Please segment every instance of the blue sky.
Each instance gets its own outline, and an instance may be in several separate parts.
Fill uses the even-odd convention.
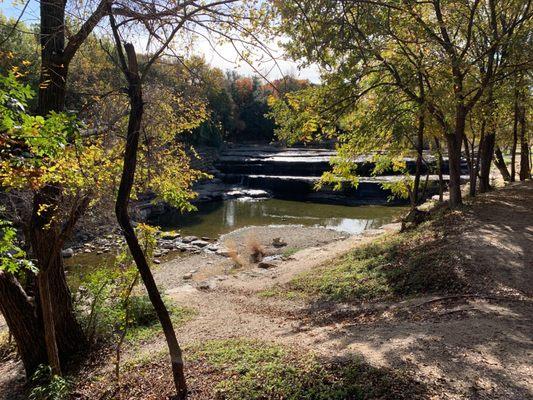
[[[254,68],[239,60],[239,57],[233,48],[229,45],[218,46],[215,52],[206,40],[198,40],[194,46],[194,54],[204,56],[207,62],[216,67],[226,70],[235,70],[244,75],[250,75],[255,73]],[[280,59],[276,68],[273,62],[254,65],[255,69],[270,80],[278,78],[283,74],[290,74],[303,79],[309,79],[314,82],[319,82],[319,73],[317,67],[312,67],[299,70],[296,62]],[[18,18],[26,2],[23,0],[0,0],[0,11],[6,16],[13,18]],[[29,24],[39,22],[39,2],[35,0],[30,0],[21,20]],[[276,44],[269,46],[277,50],[279,55],[283,54]],[[223,53],[224,57],[218,55]]]

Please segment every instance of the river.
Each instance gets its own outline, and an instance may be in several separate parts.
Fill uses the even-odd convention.
[[[178,212],[168,213],[151,222],[166,230],[179,230],[184,235],[206,236],[215,239],[221,235],[246,226],[284,225],[293,224],[328,228],[353,234],[357,234],[367,229],[376,228],[393,220],[407,209],[403,207],[381,206],[370,205],[366,206],[347,206],[301,202],[276,199],[246,200],[241,199],[205,204],[196,212],[185,215]]]

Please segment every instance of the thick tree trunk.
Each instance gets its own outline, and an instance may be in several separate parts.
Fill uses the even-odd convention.
[[[455,208],[462,205],[461,182],[461,152],[466,118],[464,112],[457,111],[455,133],[446,135],[449,161],[449,203],[451,208]]]
[[[515,89],[514,115],[513,124],[513,138],[511,150],[511,155],[510,178],[510,182],[514,182],[516,178],[516,155],[518,139],[518,132],[519,110],[518,95],[518,91],[519,90]]]
[[[420,185],[421,175],[423,160],[423,148],[424,140],[425,118],[422,112],[418,118],[417,140],[416,147],[417,157],[415,171],[415,176],[411,198],[411,208],[415,208],[418,204],[420,200]]]
[[[63,58],[63,54],[65,46],[65,0],[48,0],[40,2],[40,17],[41,67],[41,71],[37,114],[45,116],[51,111],[63,111],[65,106],[65,102],[67,67],[68,65]]]
[[[37,281],[37,288],[39,301],[38,308],[42,313],[43,327],[45,333],[49,363],[58,372],[57,359],[66,360],[87,344],[82,329],[75,316],[72,303],[71,294],[66,282],[61,254],[61,247],[57,245],[59,240],[57,216],[42,212],[43,208],[52,210],[61,202],[60,187],[49,184],[34,195],[32,219],[30,224],[29,241],[40,272]],[[68,69],[68,62],[64,59],[65,37],[65,0],[51,0],[40,3],[41,73],[37,114],[45,116],[51,111],[62,112],[65,106],[66,80]]]
[[[480,172],[479,189],[481,193],[487,192],[491,189],[490,182],[490,170],[493,158],[494,153],[495,139],[495,132],[492,131],[487,134],[481,144],[480,149]]]
[[[28,377],[33,375],[39,365],[48,363],[42,325],[36,307],[31,298],[28,297],[19,283],[13,275],[4,271],[0,271],[0,309],[6,321],[10,331],[17,345],[18,352],[20,356]]]
[[[123,66],[129,85],[130,108],[123,169],[116,202],[116,215],[131,253],[162,327],[169,350],[174,382],[177,393],[177,398],[181,400],[187,398],[187,390],[182,355],[168,311],[162,299],[145,256],[138,241],[134,230],[131,224],[128,209],[129,200],[134,181],[137,159],[138,144],[143,113],[143,103],[140,77],[138,72],[137,59],[133,45],[126,43],[125,48],[128,58],[128,66]],[[117,48],[121,45],[116,33]]]
[[[520,141],[521,145],[520,149],[521,153],[520,160],[520,172],[519,177],[521,181],[531,178],[530,154],[529,156],[530,149],[527,135],[526,134],[526,109],[523,103],[520,109]]]
[[[499,170],[504,180],[504,181],[508,182],[511,181],[511,176],[509,172],[506,164],[501,150],[499,146],[495,145],[495,158],[494,162],[496,166]]]
[[[443,176],[443,159],[441,147],[439,139],[435,138],[435,143],[437,154],[437,171],[439,179],[439,201],[442,202],[443,200],[445,186]]]
[[[54,375],[61,375],[61,367],[57,345],[55,324],[54,317],[54,310],[52,305],[51,292],[49,284],[49,279],[47,271],[39,271],[38,278],[39,290],[41,311],[43,324],[45,335],[45,340],[48,362]]]
[[[54,335],[58,352],[57,357],[63,361],[67,360],[75,353],[86,346],[86,340],[82,329],[75,316],[71,294],[66,281],[60,245],[59,228],[53,220],[55,214],[52,206],[49,212],[39,209],[44,204],[60,204],[60,195],[61,189],[56,186],[49,185],[39,191],[34,197],[34,206],[30,229],[30,239],[33,255],[37,259],[39,270],[37,282],[37,288],[39,295],[39,307],[43,315],[43,320],[48,320],[51,316],[54,321],[54,332],[48,329],[49,325],[44,322],[45,336]],[[53,351],[51,338],[47,338],[48,353]],[[47,301],[47,295],[50,301],[50,310],[41,301]],[[48,291],[48,295],[40,293],[42,290]]]

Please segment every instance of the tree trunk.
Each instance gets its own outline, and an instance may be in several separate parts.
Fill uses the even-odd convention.
[[[40,302],[45,339],[46,349],[48,358],[48,362],[54,375],[61,375],[61,369],[58,350],[57,346],[56,333],[53,308],[49,283],[49,278],[46,270],[44,271],[40,271],[38,275],[38,279]]]
[[[449,203],[451,208],[455,208],[462,205],[461,182],[461,155],[462,141],[464,133],[466,117],[463,111],[458,111],[456,117],[456,125],[454,134],[446,134],[449,163]]]
[[[439,180],[439,201],[442,202],[443,200],[444,193],[444,189],[445,185],[444,186],[443,172],[442,167],[443,169],[443,159],[441,147],[439,139],[435,138],[435,143],[437,154],[437,169]]]
[[[504,181],[508,182],[511,181],[511,176],[508,170],[501,150],[499,146],[495,145],[495,158],[494,162],[496,166],[499,170],[504,180]]]
[[[33,255],[38,261],[39,272],[37,282],[37,289],[40,300],[38,304],[40,310],[43,314],[43,320],[48,319],[48,312],[53,316],[55,333],[49,330],[49,325],[44,324],[45,336],[51,335],[55,336],[59,359],[63,361],[67,360],[75,353],[86,346],[86,340],[82,329],[75,316],[71,294],[66,281],[61,253],[61,247],[57,245],[60,241],[59,234],[59,228],[53,220],[55,213],[53,207],[48,211],[41,210],[42,205],[49,204],[60,204],[60,195],[61,189],[57,186],[48,185],[34,195],[34,206],[30,228],[30,239]],[[50,310],[40,301],[47,300],[47,294],[41,294],[42,290],[49,292]],[[47,339],[48,354],[53,351],[52,342]]]
[[[518,137],[518,128],[519,114],[518,91],[519,90],[515,89],[514,115],[513,124],[513,138],[511,150],[511,163],[510,182],[514,182],[516,178],[516,156]]]
[[[41,320],[38,315],[36,307],[31,298],[28,297],[19,283],[13,275],[4,271],[0,271],[0,309],[6,321],[10,331],[17,345],[18,352],[21,358],[27,377],[32,376],[39,366],[48,362]]]
[[[473,198],[476,194],[477,179],[477,175],[474,149],[475,145],[475,138],[473,138],[471,149],[466,135],[464,135],[463,140],[469,172],[469,193]]]
[[[524,104],[520,108],[520,141],[521,145],[520,150],[521,150],[520,163],[520,172],[519,176],[521,181],[523,181],[530,178],[531,176],[530,156],[529,155],[530,149],[526,132],[526,108]]]
[[[411,208],[415,208],[420,200],[420,185],[421,173],[423,161],[423,149],[424,137],[425,121],[423,111],[418,118],[417,141],[416,147],[417,155],[415,171],[415,177],[413,185],[413,189],[411,199]]]
[[[181,400],[187,398],[187,390],[182,355],[168,311],[162,299],[145,256],[140,246],[134,230],[131,224],[128,209],[130,195],[134,182],[136,167],[138,146],[143,110],[143,104],[141,84],[134,46],[128,43],[124,46],[128,57],[128,66],[123,66],[124,72],[128,80],[129,87],[130,109],[124,158],[124,164],[115,207],[116,215],[131,253],[162,327],[169,350],[175,387],[177,392],[177,398]],[[116,33],[117,48],[120,53],[121,44]]]
[[[43,314],[47,350],[50,357],[49,362],[53,368],[60,369],[55,366],[57,359],[66,360],[87,344],[80,325],[77,321],[74,313],[70,291],[67,285],[61,253],[61,247],[57,245],[59,238],[58,232],[59,226],[53,213],[42,212],[43,206],[47,206],[51,210],[61,202],[61,189],[54,185],[47,185],[34,195],[32,218],[30,224],[29,241],[40,272],[37,281],[37,287],[39,303],[38,308]],[[40,12],[41,70],[37,114],[45,116],[52,111],[62,112],[65,106],[66,81],[68,65],[63,56],[65,44],[65,0],[51,0],[40,3]],[[54,324],[48,324],[53,318]]]
[[[37,114],[45,116],[51,111],[64,111],[65,101],[67,68],[68,64],[64,61],[63,56],[65,45],[65,0],[48,0],[40,2],[40,14],[41,70],[41,74],[39,84],[39,93]]]
[[[494,153],[495,139],[495,132],[491,130],[485,137],[480,147],[480,172],[479,189],[481,193],[487,192],[491,189],[490,182],[490,169]]]

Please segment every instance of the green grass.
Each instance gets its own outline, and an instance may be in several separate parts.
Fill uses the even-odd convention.
[[[301,249],[298,248],[289,247],[285,249],[282,254],[284,256],[282,257],[288,258],[295,254],[296,253]]]
[[[278,286],[274,286],[274,287],[261,291],[258,294],[259,297],[265,298],[282,297],[291,300],[302,299],[307,297],[306,294],[300,291],[287,290],[285,288]]]
[[[278,345],[264,342],[238,339],[208,341],[187,350],[191,362],[206,363],[217,371],[223,371],[222,379],[214,386],[215,398],[230,400],[282,399],[292,400],[307,399],[319,400],[383,398],[398,399],[403,397],[394,395],[395,391],[408,381],[401,375],[363,366],[358,360],[333,364],[325,364],[309,353],[301,354]],[[407,398],[417,398],[411,395]]]
[[[126,335],[127,341],[131,343],[144,342],[153,338],[157,335],[162,335],[162,329],[155,313],[154,316],[141,322],[138,322],[134,325],[128,328]],[[167,308],[170,314],[174,328],[178,328],[193,318],[197,315],[197,311],[191,308],[178,306],[167,302]]]
[[[303,295],[335,301],[356,301],[376,299],[387,299],[425,293],[438,292],[444,290],[454,290],[463,285],[453,269],[457,258],[452,257],[442,235],[429,224],[424,224],[416,230],[401,234],[389,235],[358,248],[334,262],[303,274],[292,280],[285,289],[290,292],[295,292]]]
[[[371,367],[355,357],[343,360],[325,361],[311,353],[264,341],[237,338],[233,339],[209,340],[187,345],[183,349],[189,388],[193,398],[227,400],[360,400],[366,399],[393,400],[418,400],[427,398],[425,386],[413,380],[413,378],[403,371]],[[164,349],[160,351],[143,352],[136,358],[124,363],[120,389],[124,398],[138,400],[146,398],[164,398],[172,394],[172,379],[169,369],[168,352]],[[110,381],[105,380],[97,383],[100,389],[93,388],[92,393],[96,395],[99,390],[108,391]],[[142,387],[141,391],[135,389]]]

